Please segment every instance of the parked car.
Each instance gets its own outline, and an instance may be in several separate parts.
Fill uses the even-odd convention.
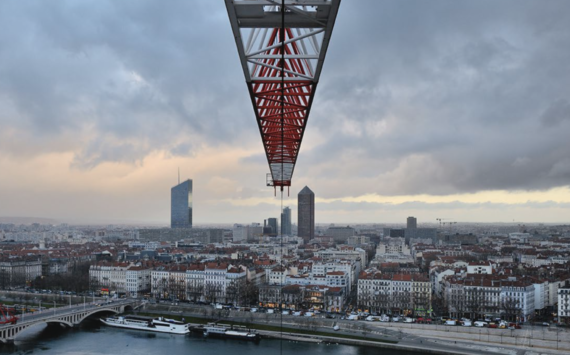
[[[452,326],[453,326],[457,325],[457,321],[455,320],[446,320],[445,325]]]
[[[474,324],[475,327],[484,327],[488,325],[488,323],[484,321],[475,321]]]
[[[542,325],[548,327],[550,324],[547,322],[543,322]]]

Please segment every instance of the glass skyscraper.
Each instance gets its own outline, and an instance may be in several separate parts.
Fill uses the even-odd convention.
[[[290,236],[291,234],[291,210],[289,207],[285,207],[284,206],[283,211],[281,214],[281,235],[286,235]]]
[[[171,228],[192,228],[192,180],[189,179],[171,188]]]

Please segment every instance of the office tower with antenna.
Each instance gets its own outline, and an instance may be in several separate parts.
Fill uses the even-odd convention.
[[[178,185],[171,188],[171,228],[192,228],[192,180],[189,179],[180,183],[180,174],[178,174]]]

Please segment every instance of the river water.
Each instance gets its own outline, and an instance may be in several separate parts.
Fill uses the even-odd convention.
[[[369,355],[373,354],[392,355],[408,355],[413,353],[376,348],[343,345],[307,343],[273,339],[262,339],[259,343],[255,343],[236,340],[208,339],[195,335],[182,336],[121,329],[108,327],[95,322],[86,322],[78,329],[44,328],[29,329],[17,337],[14,345],[0,347],[0,354],[83,355],[108,355],[112,354],[129,355],[230,355],[317,355],[321,354],[334,355]]]

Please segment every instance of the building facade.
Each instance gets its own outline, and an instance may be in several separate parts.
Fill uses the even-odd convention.
[[[98,264],[90,266],[89,274],[90,280],[90,287],[92,291],[101,291],[102,289],[106,289],[112,293],[125,294],[127,290],[126,287],[126,271],[131,265],[127,263],[107,263],[103,262]]]
[[[7,259],[0,260],[0,287],[3,288],[18,286],[23,286],[27,283],[34,280],[39,276],[42,276],[42,262],[40,258],[29,257],[31,258],[23,258]]]
[[[565,287],[560,287],[558,290],[558,314],[560,322],[561,323],[566,325],[570,323],[570,283],[566,283]]]
[[[126,281],[126,292],[129,297],[133,297],[135,298],[142,297],[147,294],[150,294],[151,288],[151,269],[140,266],[135,266],[127,269],[125,273]]]
[[[347,227],[329,227],[327,230],[326,235],[332,237],[333,237],[333,241],[336,243],[346,243],[349,237],[353,237],[356,233],[355,229],[349,226],[345,226]]]

